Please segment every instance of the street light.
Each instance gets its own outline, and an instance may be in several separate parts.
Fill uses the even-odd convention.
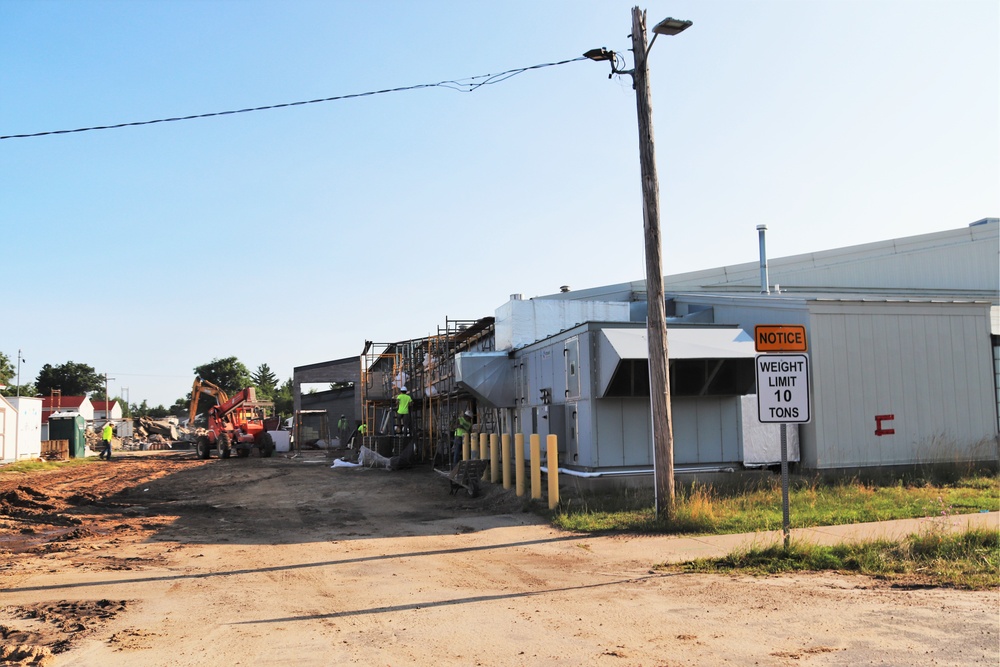
[[[613,73],[626,73],[631,75],[636,93],[643,202],[647,303],[647,330],[654,459],[654,481],[657,517],[664,513],[668,520],[673,518],[675,511],[674,465],[666,325],[659,215],[659,196],[655,157],[647,66],[648,53],[658,35],[676,35],[692,25],[691,21],[666,18],[653,28],[654,37],[647,47],[646,40],[645,13],[637,7],[632,8],[632,37],[635,65],[631,71],[619,70],[616,66],[615,54],[602,48],[589,51],[583,55],[594,60],[611,60]]]
[[[17,361],[17,385],[16,394],[18,398],[20,395],[20,371],[22,362],[26,361],[22,356],[21,350],[18,348]]]
[[[656,25],[652,30],[654,34],[653,42],[658,34],[666,35],[670,36],[678,34],[694,24],[692,21],[676,19],[668,17]],[[649,46],[651,49],[652,40]]]

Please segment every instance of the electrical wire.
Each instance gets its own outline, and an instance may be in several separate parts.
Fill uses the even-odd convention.
[[[344,100],[437,87],[446,88],[460,92],[472,92],[483,86],[496,84],[528,71],[562,65],[588,59],[582,56],[568,60],[540,64],[509,70],[496,74],[479,75],[463,79],[451,80],[393,88],[300,101],[240,109],[142,121],[130,122],[65,130],[60,130],[0,136],[0,140],[78,133],[99,130],[105,130],[223,116],[278,109]]]

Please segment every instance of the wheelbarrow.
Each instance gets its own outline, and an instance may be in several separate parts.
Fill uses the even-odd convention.
[[[450,495],[456,495],[460,489],[464,488],[470,497],[478,497],[480,493],[480,482],[481,478],[490,464],[490,460],[484,459],[461,460],[450,472],[437,471],[448,479],[450,483]]]

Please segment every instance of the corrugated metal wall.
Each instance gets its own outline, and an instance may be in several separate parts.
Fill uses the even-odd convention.
[[[997,424],[995,415],[988,305],[939,303],[844,302],[811,302],[808,328],[813,379],[813,423],[803,426],[803,465],[815,469],[995,459]],[[893,415],[893,420],[883,420],[882,427],[896,432],[881,436],[875,435],[877,415]]]

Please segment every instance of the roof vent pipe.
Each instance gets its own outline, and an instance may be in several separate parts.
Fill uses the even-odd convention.
[[[762,224],[755,227],[758,231],[759,241],[760,273],[761,294],[770,294],[769,287],[767,264],[767,260],[765,244],[766,225]]]

